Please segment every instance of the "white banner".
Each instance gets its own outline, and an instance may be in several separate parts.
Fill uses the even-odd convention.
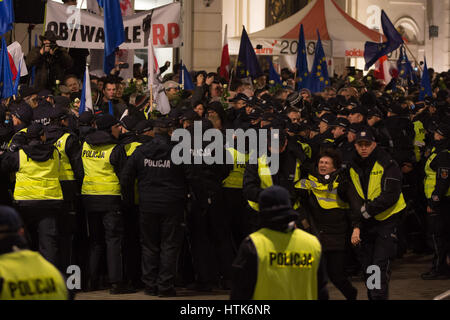
[[[72,7],[57,3],[53,1],[48,1],[46,11],[46,30],[52,30],[63,39],[57,42],[59,46],[76,48],[103,49],[105,36],[103,17],[80,10],[76,10]],[[125,33],[125,41],[120,47],[120,49],[140,49],[148,47],[148,32],[143,32],[143,20],[151,17],[153,42],[154,47],[159,48],[169,48],[180,47],[182,43],[181,26],[181,4],[177,2],[151,10],[128,16],[123,18],[124,29]],[[71,26],[75,24],[75,28],[71,42],[69,39],[72,33]]]

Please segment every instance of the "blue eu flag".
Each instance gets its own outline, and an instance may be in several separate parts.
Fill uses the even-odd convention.
[[[241,38],[240,47],[237,66],[236,75],[237,78],[245,78],[249,77],[256,78],[262,75],[262,72],[256,56],[256,54],[246,31],[244,26]]]
[[[365,66],[365,70],[368,70],[377,60],[383,56],[388,54],[397,49],[400,45],[404,43],[403,39],[394,26],[384,11],[382,9],[381,21],[384,34],[387,38],[387,42],[382,43],[368,42],[365,43],[365,49],[364,56],[366,64]]]
[[[400,54],[399,58],[397,62],[397,68],[399,72],[399,77],[408,81],[408,82],[417,83],[417,79],[416,75],[408,58],[406,52],[405,47],[402,45],[400,48]]]
[[[4,0],[0,1],[0,36],[11,30],[12,30],[14,21],[14,19],[13,0]]]
[[[6,42],[4,36],[2,39],[2,44],[0,60],[0,68],[1,72],[0,74],[1,98],[7,98],[13,96],[14,91],[13,77],[10,65]]]
[[[428,71],[426,59],[425,57],[424,64],[424,68],[422,77],[420,90],[419,101],[424,101],[425,97],[432,97],[432,89]]]
[[[181,85],[182,83],[184,87],[182,88],[185,90],[194,90],[195,88],[191,76],[188,71],[185,65],[182,62],[181,67],[179,80]]]
[[[300,31],[298,47],[297,59],[296,64],[298,89],[307,88],[308,84],[308,80],[309,74],[307,58],[305,39],[303,27],[303,24],[301,24]]]
[[[282,84],[281,78],[280,76],[275,69],[272,61],[270,57],[268,57],[269,67],[269,79],[270,83],[272,80],[274,83],[275,84]]]
[[[104,20],[105,37],[104,62],[104,72],[108,75],[115,65],[115,52],[118,47],[125,41],[123,21],[121,11],[120,4],[119,0],[97,0],[99,5],[99,6],[103,8]]]
[[[327,62],[321,40],[320,35],[318,29],[317,31],[318,37],[318,41],[316,47],[315,56],[313,66],[309,80],[309,88],[312,93],[322,92],[326,86],[329,86],[330,82],[328,73],[328,69]]]

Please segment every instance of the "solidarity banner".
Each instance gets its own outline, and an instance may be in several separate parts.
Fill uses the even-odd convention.
[[[103,49],[105,37],[103,17],[80,10],[72,6],[68,6],[48,0],[47,4],[45,25],[47,30],[52,30],[62,39],[56,42],[63,47],[79,48],[96,49]],[[149,31],[144,32],[144,21],[149,21],[152,25],[151,29],[153,41],[153,46],[157,48],[169,48],[180,47],[182,43],[181,26],[181,6],[179,2],[171,4],[147,11],[124,17],[123,18],[125,37],[125,41],[120,47],[120,49],[140,49],[148,47]]]

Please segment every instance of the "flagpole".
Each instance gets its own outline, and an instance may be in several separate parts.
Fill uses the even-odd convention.
[[[70,51],[70,48],[73,36],[75,29],[75,24],[72,30],[71,35],[69,40],[68,51]],[[85,0],[82,0],[80,7],[80,11],[81,11],[81,7],[83,6]]]
[[[418,66],[421,72],[423,72],[422,68],[418,62],[416,58],[411,51],[406,43],[404,43],[405,46],[408,51],[414,59],[415,62]]]

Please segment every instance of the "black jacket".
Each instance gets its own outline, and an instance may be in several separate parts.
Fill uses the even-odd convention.
[[[386,118],[385,123],[386,127],[390,135],[394,145],[394,151],[392,155],[393,158],[400,166],[405,163],[415,163],[414,142],[415,135],[414,126],[409,118],[401,116],[394,116]]]
[[[52,105],[49,102],[45,101],[40,101],[38,106],[37,107],[33,109],[33,122],[42,124],[44,126],[48,126],[50,123],[50,119],[53,109]]]
[[[92,146],[98,146],[112,144],[117,144],[112,151],[110,158],[110,162],[114,169],[115,174],[120,178],[122,170],[126,161],[126,155],[123,146],[119,144],[119,141],[114,138],[110,133],[101,130],[97,130],[90,133],[86,136],[86,143]],[[83,197],[83,201],[86,211],[91,212],[113,211],[120,210],[121,200],[121,196],[105,195],[87,195]],[[78,157],[81,159],[82,146]]]
[[[446,149],[442,146],[435,151],[437,154],[430,164],[430,168],[436,172],[436,184],[430,200],[429,198],[428,204],[434,211],[438,211],[440,209],[446,209],[441,207],[442,201],[449,198],[446,195],[449,189],[450,185],[450,153],[448,150],[448,144]]]
[[[7,152],[2,159],[1,168],[4,173],[9,172],[15,172],[19,171],[20,167],[20,163],[19,150],[22,149],[28,157],[34,161],[39,162],[44,162],[54,158],[54,150],[57,148],[51,144],[33,140],[29,143],[21,147],[13,152]],[[21,206],[45,208],[52,208],[61,206],[63,201],[61,200],[28,200],[26,201],[18,201],[17,205]],[[59,158],[59,152],[58,155]]]
[[[338,170],[327,179],[318,174],[314,175],[321,184],[329,184],[336,180],[339,184],[338,189],[338,195],[341,200],[350,204],[351,209],[324,209],[320,206],[316,197],[313,193],[302,189],[298,191],[302,206],[299,210],[300,216],[299,220],[308,219],[312,228],[311,232],[318,237],[322,245],[323,251],[334,250],[345,250],[349,227],[355,228],[360,226],[360,209],[363,203],[357,195],[353,185],[349,182],[344,174],[339,174]]]
[[[402,182],[402,173],[397,163],[392,159],[390,155],[377,146],[369,157],[365,159],[361,158],[355,151],[350,167],[354,169],[359,176],[363,193],[367,195],[370,176],[376,161],[384,168],[384,173],[381,182],[381,194],[375,199],[371,201],[367,201],[365,205],[369,215],[373,217],[383,212],[393,206],[399,199],[401,192]]]
[[[232,289],[230,295],[230,300],[251,300],[255,289],[258,275],[258,257],[256,248],[250,237],[246,237],[240,246],[236,257],[232,265]],[[318,271],[318,300],[328,300],[327,280],[323,260],[321,258]],[[266,227],[273,230],[283,232],[291,232],[285,222],[284,222],[268,219],[262,220],[261,227]]]
[[[386,127],[384,120],[379,121],[373,125],[372,129],[378,144],[381,147],[387,152],[392,155],[394,152],[394,142],[390,134],[388,129]]]
[[[188,181],[192,179],[192,173],[188,165],[176,165],[172,162],[171,153],[174,145],[170,140],[170,136],[156,135],[151,142],[139,147],[128,160],[122,173],[121,178],[121,184],[126,204],[131,205],[133,200],[132,193],[136,177],[138,182],[139,202],[140,212],[147,213],[154,213],[179,212],[183,210],[187,192]]]

